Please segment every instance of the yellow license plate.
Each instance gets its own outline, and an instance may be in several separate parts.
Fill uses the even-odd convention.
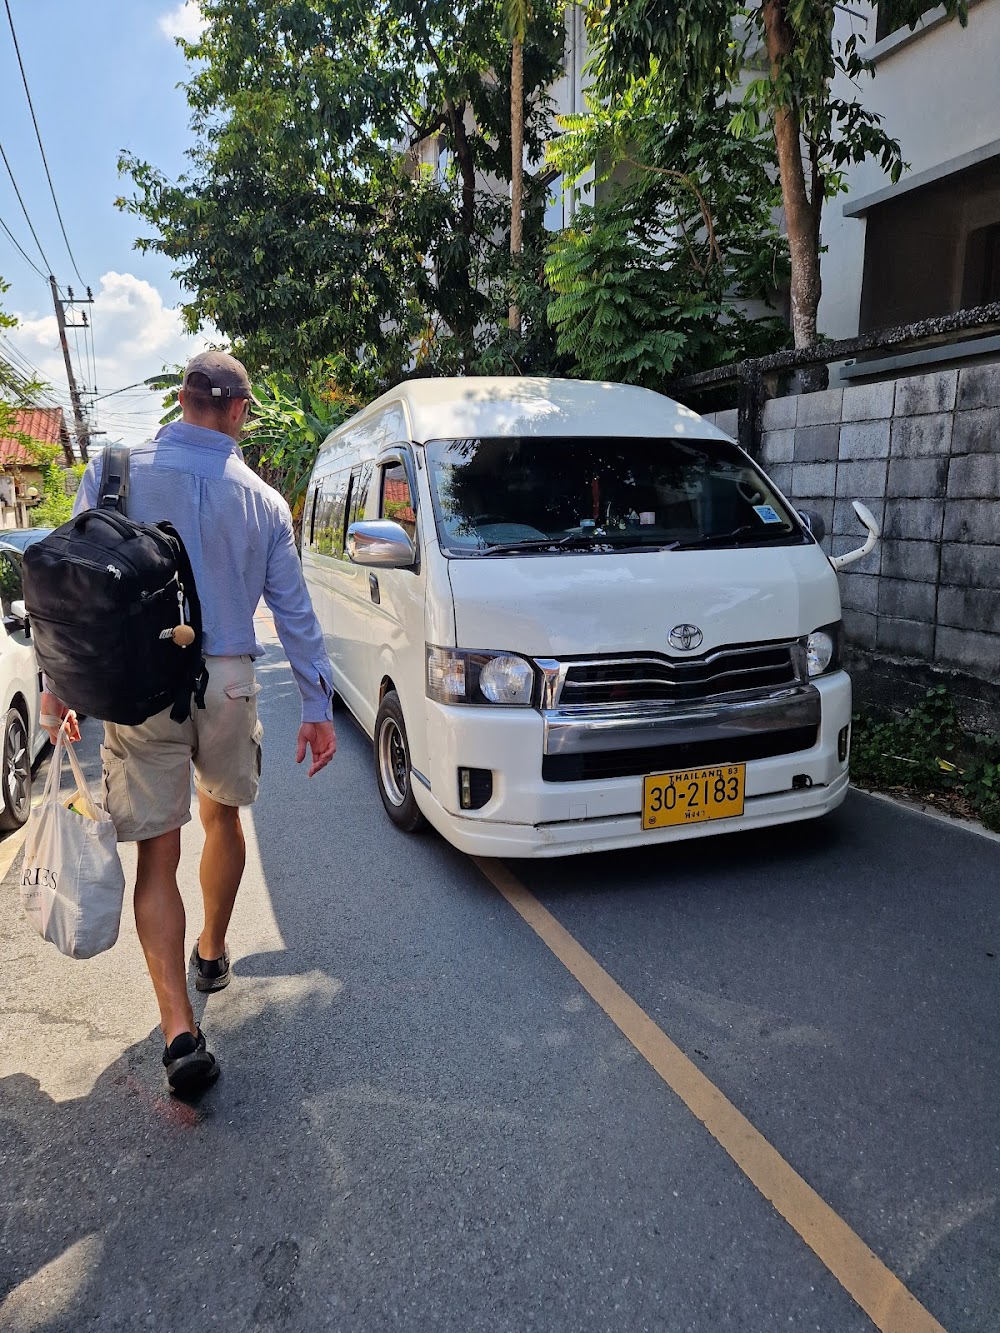
[[[645,830],[696,823],[716,819],[742,816],[744,809],[745,763],[655,774],[644,777],[642,825]]]

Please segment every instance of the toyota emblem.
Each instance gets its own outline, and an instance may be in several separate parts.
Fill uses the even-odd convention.
[[[700,647],[703,641],[703,633],[698,627],[690,624],[680,624],[672,628],[668,635],[668,641],[672,647],[684,652],[688,652]]]

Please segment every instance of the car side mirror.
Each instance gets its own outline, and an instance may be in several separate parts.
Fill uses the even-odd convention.
[[[347,536],[347,553],[351,562],[359,565],[386,568],[408,568],[414,565],[416,558],[414,544],[402,526],[393,520],[361,520],[349,526]]]
[[[826,534],[825,522],[822,516],[815,511],[805,510],[799,510],[798,515],[817,542],[821,542]]]
[[[23,629],[27,635],[30,630],[30,623],[26,606],[23,600],[18,599],[11,602],[9,612],[4,618],[5,628]]]

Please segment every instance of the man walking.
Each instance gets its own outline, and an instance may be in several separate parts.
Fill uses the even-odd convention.
[[[152,442],[130,450],[128,517],[140,522],[170,521],[181,536],[191,561],[202,610],[208,680],[204,710],[192,705],[190,720],[176,724],[167,710],[134,727],[106,723],[103,750],[105,797],[120,840],[139,843],[134,905],[137,929],[156,995],[166,1044],[163,1059],[170,1085],[177,1092],[192,1091],[214,1080],[220,1069],[193,1017],[185,970],[185,914],[177,883],[181,827],[190,820],[192,762],[205,838],[200,871],[205,923],[191,954],[197,990],[211,993],[229,984],[231,963],[225,938],[246,861],[239,809],[257,798],[261,759],[253,660],[264,652],[256,640],[253,617],[261,596],[270,609],[302,698],[302,724],[298,732],[297,763],[311,750],[310,778],[329,762],[337,748],[331,714],[331,670],[321,630],[311,606],[294,543],[290,511],[284,500],[245,464],[238,444],[253,395],[244,365],[225,353],[210,351],[188,362],[180,392],[181,420],[161,428]],[[74,509],[76,513],[96,505],[101,483],[99,458],[85,472]],[[61,720],[68,710],[53,694],[44,694],[41,713]],[[80,737],[74,719],[67,728],[72,740]]]

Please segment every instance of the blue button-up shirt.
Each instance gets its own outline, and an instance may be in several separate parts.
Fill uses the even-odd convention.
[[[254,613],[262,597],[273,614],[276,630],[290,662],[302,699],[302,721],[320,721],[331,717],[331,669],[320,626],[313,611],[294,543],[291,515],[287,503],[245,464],[238,444],[225,434],[182,421],[161,428],[153,441],[130,449],[128,516],[141,523],[172,522],[184,542],[193,570],[202,611],[205,655],[262,657],[263,650],[255,635]],[[95,506],[100,491],[100,458],[90,462],[78,491],[74,513]]]

